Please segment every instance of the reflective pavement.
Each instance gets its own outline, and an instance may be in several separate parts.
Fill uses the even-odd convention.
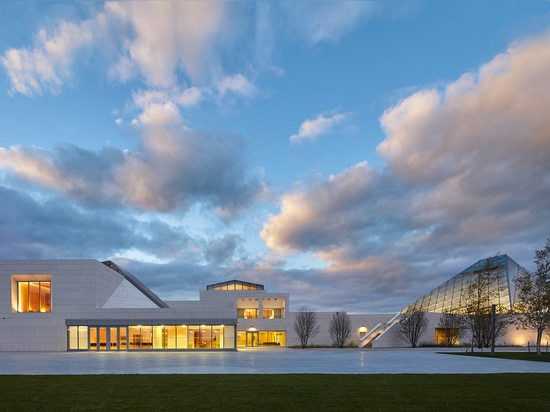
[[[439,373],[446,374],[469,373],[550,373],[550,363],[459,356],[439,353],[440,349],[429,348],[407,349],[312,349],[269,348],[271,349],[246,349],[235,352],[62,352],[48,353],[28,352],[22,353],[0,352],[0,374],[193,374],[281,374],[300,373],[323,374],[417,374]]]

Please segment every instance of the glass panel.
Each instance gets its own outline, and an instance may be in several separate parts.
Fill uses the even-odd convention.
[[[244,331],[238,331],[237,334],[237,346],[240,347],[245,347],[246,345],[246,332]]]
[[[174,326],[166,326],[164,329],[163,342],[164,348],[169,349],[175,349],[176,347],[176,327]]]
[[[224,340],[223,327],[219,326],[212,326],[212,336],[211,347],[214,348],[222,348],[224,347],[223,340]]]
[[[111,327],[110,330],[110,337],[109,335],[110,341],[110,350],[117,350],[118,348],[118,332],[117,334],[118,328],[116,327]]]
[[[211,348],[212,340],[212,329],[210,325],[202,325],[200,329],[200,348]]]
[[[120,340],[120,350],[126,350],[127,348],[127,328],[125,327],[121,327],[119,328]]]
[[[78,329],[78,348],[82,350],[87,350],[88,348],[88,327],[86,326],[79,326]]]
[[[154,326],[153,329],[153,349],[163,349],[165,348],[164,337],[164,326]]]
[[[98,349],[97,340],[97,328],[95,327],[90,327],[89,332],[90,350],[96,350]]]
[[[28,312],[29,303],[28,298],[29,292],[28,288],[29,288],[28,282],[18,282],[18,312]]]
[[[188,329],[188,348],[199,348],[200,346],[200,330],[198,326],[189,326]]]
[[[229,326],[222,326],[223,332],[223,345],[219,346],[227,349],[231,348],[235,348],[235,337],[236,327],[231,325]]]
[[[51,282],[40,282],[40,312],[51,312]]]
[[[39,282],[29,282],[29,301],[28,312],[39,312],[40,308],[40,294],[39,292],[40,286]]]
[[[129,349],[141,349],[141,327],[139,326],[130,326],[129,329]]]
[[[107,348],[107,328],[105,327],[100,327],[99,330],[99,349],[102,350],[106,350]]]
[[[141,338],[142,336],[141,347],[143,349],[151,349],[153,345],[153,327],[151,326],[142,326],[141,331]]]
[[[76,326],[69,326],[68,328],[69,342],[68,349],[70,350],[74,350],[78,349],[78,327]]]
[[[177,326],[176,331],[177,348],[180,349],[185,349],[188,347],[187,338],[187,326],[181,325],[183,326]]]

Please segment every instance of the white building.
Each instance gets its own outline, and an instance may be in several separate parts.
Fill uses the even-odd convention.
[[[268,293],[262,285],[235,280],[209,285],[199,292],[199,301],[163,301],[131,274],[112,262],[100,262],[95,260],[0,260],[0,351],[50,351],[83,350],[113,351],[156,350],[235,350],[241,347],[272,346],[298,346],[300,341],[293,328],[295,313],[289,311],[290,301],[288,293]],[[388,347],[407,346],[397,334],[399,314],[349,314],[352,327],[350,343],[363,347]],[[319,333],[311,339],[310,344],[328,346],[332,344],[328,331],[333,312],[317,312]],[[430,325],[423,342],[428,344],[436,342],[438,313],[429,313]],[[505,337],[501,343],[525,343],[533,335],[517,332]]]

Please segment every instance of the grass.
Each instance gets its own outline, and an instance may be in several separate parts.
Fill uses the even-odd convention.
[[[542,352],[540,357],[534,352],[500,352],[496,351],[494,355],[495,356],[491,355],[490,351],[483,352],[442,352],[442,353],[455,355],[472,356],[492,358],[506,359],[517,360],[523,360],[545,362],[550,362],[550,353],[546,352]]]
[[[550,398],[547,384],[550,374],[383,375],[341,375],[292,374],[288,375],[84,375],[70,376],[66,375],[44,376],[0,375],[0,411],[27,411],[31,410],[50,411],[128,410],[141,411],[181,410],[306,411],[311,410],[428,411],[432,410],[457,411],[481,410],[488,411],[513,411],[517,410],[550,411]]]

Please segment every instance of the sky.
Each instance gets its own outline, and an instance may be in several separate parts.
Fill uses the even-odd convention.
[[[198,292],[209,284],[234,279],[264,284],[269,292],[290,292],[290,310],[305,306],[314,310],[356,313],[386,313],[398,311],[481,258],[505,253],[531,271],[535,250],[542,249],[550,235],[550,2],[529,0],[321,1],[30,1],[0,0],[0,259],[111,259],[130,271],[164,300],[198,299]]]

